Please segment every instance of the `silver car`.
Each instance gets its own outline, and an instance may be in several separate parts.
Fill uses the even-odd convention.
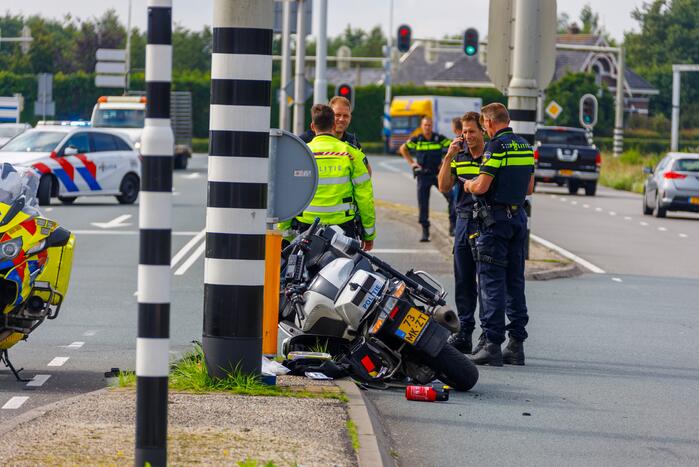
[[[693,153],[669,153],[662,159],[654,169],[647,167],[643,170],[649,175],[644,185],[643,210],[644,215],[653,215],[660,218],[665,217],[668,211],[680,211],[699,212],[699,154]]]
[[[11,139],[15,136],[31,128],[30,124],[22,123],[0,123],[0,148],[5,144]]]

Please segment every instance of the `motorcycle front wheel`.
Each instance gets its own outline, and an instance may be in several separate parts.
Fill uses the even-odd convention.
[[[465,355],[449,344],[446,344],[436,357],[430,357],[421,353],[421,358],[425,364],[437,372],[438,378],[446,384],[460,391],[468,391],[478,382],[479,374],[477,367]]]

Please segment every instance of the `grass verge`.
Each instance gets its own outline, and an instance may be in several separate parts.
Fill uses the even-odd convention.
[[[358,433],[356,425],[351,419],[348,419],[346,423],[346,427],[348,435],[350,439],[352,447],[356,453],[359,451],[360,445]]]
[[[645,166],[655,166],[662,156],[658,154],[642,154],[633,149],[623,153],[622,155],[616,158],[611,153],[603,153],[599,182],[600,184],[611,188],[639,193],[643,193],[643,186],[647,175],[642,171]]]
[[[259,376],[245,374],[237,371],[229,374],[224,378],[219,379],[210,377],[204,362],[204,354],[201,345],[196,343],[193,349],[171,365],[169,380],[169,388],[174,391],[198,393],[204,393],[219,392],[242,395],[311,398],[328,398],[347,402],[347,397],[341,392],[336,391],[334,386],[318,386],[319,391],[310,390],[304,387],[272,386],[262,383]],[[136,383],[136,377],[134,372],[126,371],[119,373],[115,386],[123,388],[134,387]]]

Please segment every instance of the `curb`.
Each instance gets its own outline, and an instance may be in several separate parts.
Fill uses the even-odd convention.
[[[26,423],[29,423],[51,411],[59,408],[81,398],[108,391],[111,388],[102,388],[100,389],[80,394],[35,408],[21,414],[6,423],[3,423],[0,427],[0,437],[14,430],[19,426]]]
[[[356,424],[360,447],[357,454],[359,466],[364,467],[384,466],[379,448],[376,434],[366,405],[362,394],[353,381],[349,379],[335,380],[335,383],[345,394],[349,400],[347,404],[350,419]]]

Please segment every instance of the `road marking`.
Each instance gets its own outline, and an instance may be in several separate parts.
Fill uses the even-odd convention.
[[[186,175],[182,175],[182,178],[187,179],[196,179],[201,177],[201,174],[198,172],[194,172]]]
[[[127,220],[133,216],[129,214],[125,214],[117,217],[107,222],[93,222],[90,224],[103,229],[108,229],[129,226],[132,224],[123,222]]]
[[[41,374],[33,376],[33,379],[26,384],[26,387],[41,387],[51,376],[52,375]]]
[[[560,201],[565,202],[567,201],[567,198],[563,197],[562,198],[561,196]]]
[[[609,214],[611,216],[616,216],[616,212],[612,211],[610,211]]]
[[[571,205],[577,205],[578,203],[577,201],[573,200],[572,202],[571,200]]]
[[[56,357],[48,363],[47,366],[52,367],[58,367],[62,366],[68,361],[70,357]]]
[[[648,226],[649,224],[647,222],[641,221],[640,224],[642,226]]]
[[[195,251],[180,267],[180,268],[175,271],[175,275],[179,276],[185,274],[195,261],[204,253],[205,249],[205,243],[201,243]]]
[[[594,209],[596,210],[594,211],[601,212],[604,210],[602,208],[598,207]]]
[[[590,207],[588,204],[583,204],[582,207],[586,209]]]
[[[679,233],[679,235],[678,233],[679,237],[684,238],[688,238],[688,235],[683,233]]]
[[[28,396],[15,396],[8,400],[2,407],[2,409],[17,409],[21,407],[29,398]]]
[[[195,247],[198,242],[202,240],[206,233],[206,229],[202,229],[202,230],[185,244],[175,255],[172,259],[171,264],[171,268],[174,268],[191,249]]]
[[[174,191],[172,192],[172,196],[180,196],[181,194],[180,192]]]
[[[86,342],[79,341],[75,341],[68,345],[63,347],[69,348],[78,349],[82,347],[85,343]]]
[[[611,279],[613,280],[612,281],[620,283],[624,281],[621,278],[615,277]]]
[[[44,212],[49,212],[53,211],[54,208],[48,207],[50,208],[46,208],[45,207]]]
[[[83,336],[90,337],[96,335],[96,333],[99,331],[95,330],[90,330],[83,333]]]
[[[632,219],[630,216],[626,216],[625,215],[624,220],[629,221],[633,220]]]
[[[384,161],[379,163],[379,165],[388,170],[392,172],[399,173],[408,178],[412,180],[413,176],[409,174],[403,170],[393,167],[388,161]],[[395,161],[398,162],[403,162],[401,161]]]
[[[434,249],[374,249],[369,253],[376,254],[431,254],[438,253],[438,250]]]
[[[532,233],[530,234],[530,238],[540,244],[557,252],[565,257],[574,261],[594,273],[601,274],[605,274],[605,271],[586,260],[559,246]]]
[[[665,227],[658,227],[658,230],[661,231],[667,231],[667,228]]]
[[[128,231],[90,230],[72,230],[71,232],[77,235],[139,235],[140,232],[137,230]],[[198,234],[198,231],[175,231],[171,233],[174,236],[194,236]]]

